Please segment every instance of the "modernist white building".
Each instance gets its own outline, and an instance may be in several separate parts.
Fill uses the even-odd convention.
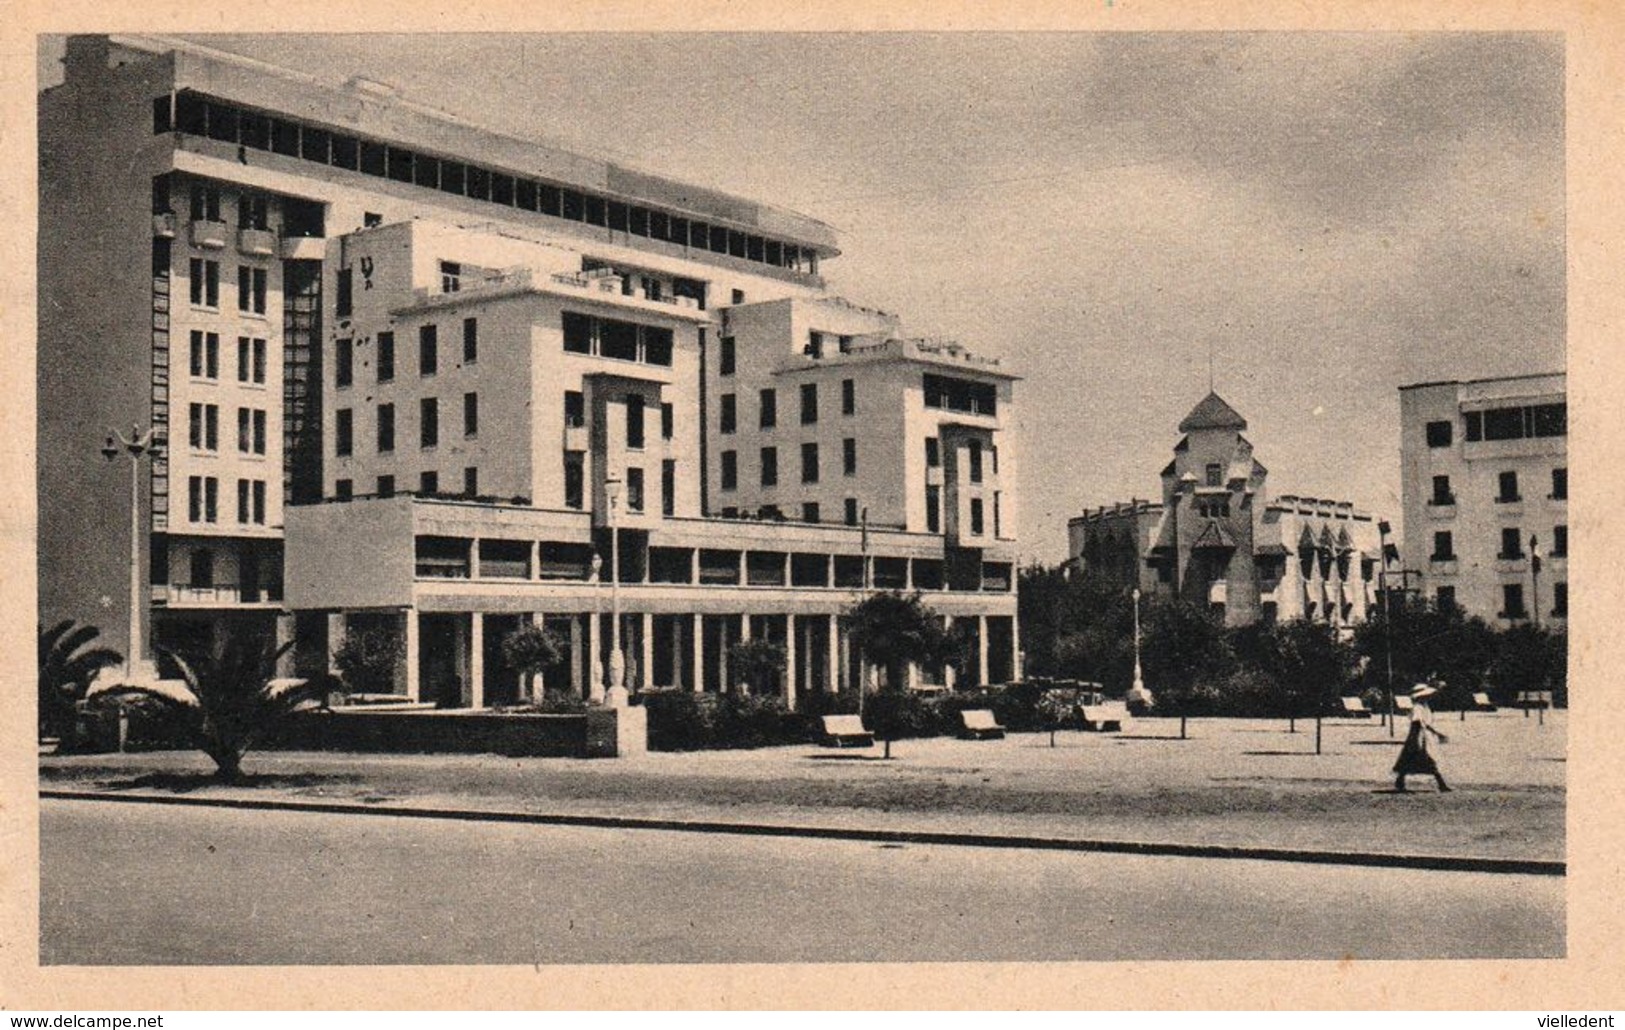
[[[1456,605],[1501,627],[1525,621],[1565,626],[1568,612],[1568,506],[1567,411],[1563,373],[1416,384],[1400,388],[1404,522],[1403,558],[1407,571],[1416,574],[1426,597]]]
[[[818,268],[839,252],[831,229],[805,216],[478,128],[362,80],[335,85],[171,39],[96,36],[69,40],[66,81],[41,95],[40,430],[41,620],[71,617],[100,625],[112,646],[151,656],[153,639],[171,646],[204,641],[234,622],[297,640],[301,666],[313,670],[358,625],[398,633],[408,648],[400,688],[441,704],[478,706],[514,699],[520,684],[500,667],[500,638],[523,621],[543,619],[570,636],[571,656],[548,680],[589,695],[608,648],[611,594],[624,611],[619,634],[631,685],[722,689],[728,643],[766,634],[787,647],[786,693],[838,689],[855,674],[838,615],[868,589],[918,589],[974,643],[961,670],[917,670],[915,679],[996,682],[1017,676],[1009,373],[953,343],[906,338],[896,318],[830,296]],[[128,466],[104,466],[98,452],[109,427],[153,426],[168,443],[143,471],[135,515],[151,621],[130,643]],[[619,529],[620,568],[611,563],[610,521]]]

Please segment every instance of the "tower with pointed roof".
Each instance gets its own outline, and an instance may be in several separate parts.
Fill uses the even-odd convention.
[[[1181,435],[1170,462],[1161,470],[1162,503],[1136,500],[1089,510],[1068,522],[1072,559],[1088,574],[1153,595],[1174,596],[1219,610],[1228,626],[1302,617],[1348,626],[1363,619],[1376,594],[1373,575],[1379,544],[1373,519],[1348,502],[1287,495],[1272,498],[1267,489],[1268,469],[1255,457],[1252,443],[1243,435],[1248,421],[1217,393],[1210,391],[1177,426]]]

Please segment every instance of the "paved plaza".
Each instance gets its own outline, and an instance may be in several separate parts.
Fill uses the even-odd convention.
[[[41,758],[41,788],[228,798],[346,801],[376,806],[749,822],[844,829],[910,830],[1161,843],[1546,860],[1563,860],[1567,713],[1504,712],[1442,715],[1438,724],[1451,737],[1439,760],[1456,791],[1442,796],[1418,780],[1409,794],[1394,794],[1390,772],[1405,727],[1391,736],[1379,721],[1330,720],[1323,725],[1323,755],[1314,755],[1314,724],[1301,721],[1293,734],[1284,720],[1191,720],[1188,739],[1180,741],[1177,719],[1136,719],[1121,734],[1059,733],[1051,749],[1048,734],[1013,734],[1001,741],[911,740],[895,743],[892,761],[880,759],[881,748],[837,751],[809,744],[754,750],[665,753],[598,761],[455,755],[362,756],[338,753],[254,752],[244,765],[255,782],[230,788],[207,782],[208,760],[187,752]]]

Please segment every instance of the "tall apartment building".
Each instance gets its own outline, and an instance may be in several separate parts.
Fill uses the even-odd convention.
[[[500,637],[522,622],[541,620],[570,636],[572,654],[546,681],[590,694],[607,654],[612,593],[632,685],[722,688],[730,642],[765,634],[787,647],[787,693],[849,685],[856,666],[838,615],[868,589],[918,589],[973,642],[963,668],[914,674],[994,683],[1017,675],[1011,470],[1005,436],[1013,377],[954,344],[904,338],[897,319],[830,296],[818,266],[839,253],[830,228],[802,215],[474,127],[363,80],[334,85],[184,42],[100,35],[69,40],[65,82],[41,96],[40,470],[42,619],[73,617],[100,625],[113,647],[129,647],[129,468],[104,467],[97,452],[109,427],[152,425],[168,443],[144,471],[136,516],[153,617],[136,653],[205,640],[236,624],[297,641],[301,666],[313,670],[357,626],[395,633],[407,644],[401,689],[449,706],[513,700],[520,683],[500,665]]]
[[[1418,575],[1424,595],[1459,607],[1502,627],[1530,619],[1544,625],[1565,626],[1568,612],[1567,411],[1563,373],[1415,384],[1400,388],[1404,525],[1403,559],[1407,570]]]
[[[1071,557],[1085,574],[1150,595],[1178,596],[1213,608],[1231,626],[1307,617],[1343,628],[1364,620],[1376,598],[1375,570],[1380,559],[1380,537],[1370,515],[1356,509],[1351,502],[1268,493],[1268,470],[1254,457],[1252,444],[1242,435],[1248,422],[1215,393],[1208,394],[1181,423],[1172,461],[1161,471],[1162,503],[1137,499],[1086,511],[1068,522]]]

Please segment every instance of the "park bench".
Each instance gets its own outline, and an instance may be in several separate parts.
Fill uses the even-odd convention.
[[[1362,718],[1369,718],[1372,713],[1365,705],[1362,698],[1355,696],[1346,696],[1340,698],[1344,714],[1351,717]]]
[[[1518,691],[1516,697],[1516,702],[1517,707],[1528,709],[1544,709],[1552,707],[1552,691]]]
[[[1472,695],[1472,700],[1473,708],[1478,711],[1489,712],[1494,712],[1499,709],[1491,700],[1486,692],[1477,692]]]
[[[1085,730],[1094,731],[1120,731],[1130,716],[1124,703],[1101,703],[1099,704],[1086,704],[1079,707]]]
[[[1005,735],[1005,727],[997,723],[990,709],[961,710],[962,730],[961,736],[971,739],[1002,739]]]
[[[837,747],[854,746],[871,746],[875,743],[873,734],[864,727],[860,716],[853,714],[842,714],[838,715],[825,715],[821,717],[825,745]]]

